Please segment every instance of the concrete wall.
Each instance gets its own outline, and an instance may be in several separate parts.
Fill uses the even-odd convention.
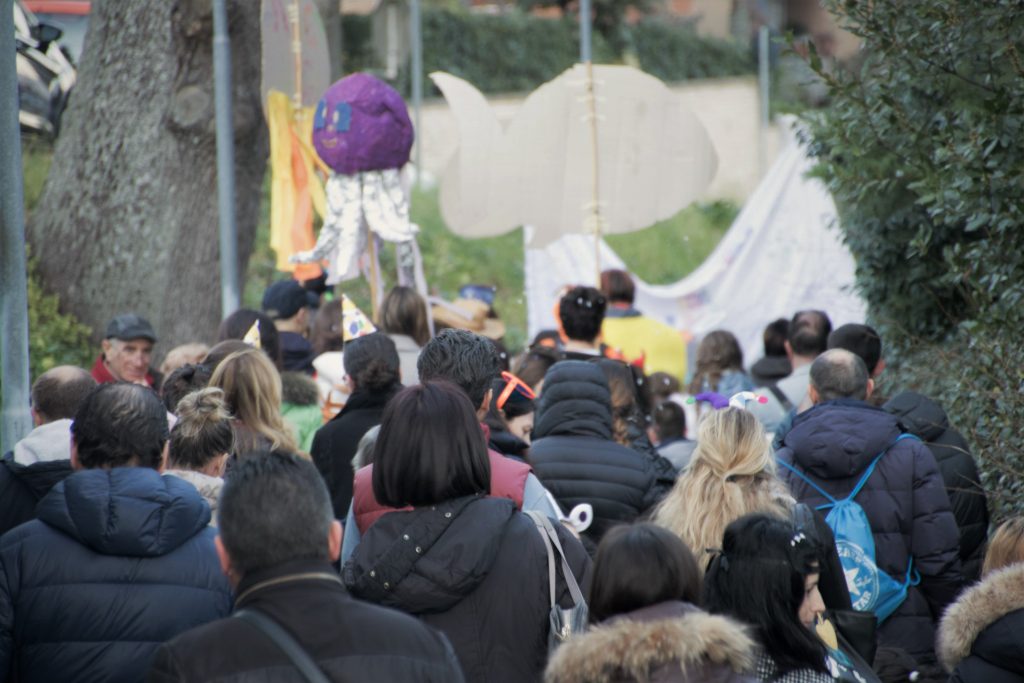
[[[687,83],[671,87],[694,112],[708,131],[719,158],[718,172],[706,195],[707,199],[727,198],[741,204],[756,187],[762,176],[761,163],[770,164],[777,154],[779,135],[774,127],[762,133],[758,120],[759,100],[756,80],[752,78],[735,78]],[[458,143],[458,133],[454,117],[443,99],[424,104],[420,129],[424,172],[438,178]],[[502,124],[510,121],[523,101],[523,97],[494,97],[488,98]],[[766,146],[763,157],[760,150],[762,143]]]

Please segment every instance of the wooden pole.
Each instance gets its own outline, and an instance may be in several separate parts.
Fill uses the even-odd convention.
[[[595,286],[600,287],[601,261],[600,248],[602,233],[602,220],[600,206],[599,173],[598,124],[598,117],[592,61],[587,61],[585,65],[586,71],[586,97],[588,110],[586,117],[589,121],[592,158],[592,167],[591,180],[592,186],[591,209],[589,220],[594,238],[595,261],[596,275]]]

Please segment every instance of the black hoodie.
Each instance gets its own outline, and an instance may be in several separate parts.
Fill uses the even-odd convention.
[[[906,391],[895,396],[883,406],[885,410],[896,416],[905,429],[922,439],[935,457],[946,488],[959,531],[960,553],[965,581],[972,582],[979,578],[985,552],[989,520],[988,506],[975,461],[963,436],[950,426],[946,412],[938,403],[916,392]]]

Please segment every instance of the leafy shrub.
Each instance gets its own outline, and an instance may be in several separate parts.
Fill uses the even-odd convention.
[[[998,514],[1024,509],[1024,440],[1019,429],[1024,417],[1024,354],[1020,342],[1024,312],[1024,203],[1020,202],[1024,176],[1024,150],[1018,139],[1024,124],[1024,16],[1015,0],[963,3],[955,0],[901,1],[828,0],[827,4],[863,42],[863,62],[853,71],[829,73],[812,54],[811,65],[829,85],[831,106],[810,118],[812,146],[820,161],[817,172],[831,190],[839,206],[843,236],[857,260],[857,281],[895,362],[890,384],[915,388],[940,401],[973,445]]]
[[[673,81],[741,75],[751,73],[754,68],[751,53],[737,43],[708,37],[698,36],[692,22],[662,18],[646,17],[627,29],[630,48],[636,56],[642,70],[666,81]]]
[[[53,367],[64,364],[77,365],[86,369],[91,367],[96,350],[91,343],[91,329],[78,321],[73,315],[59,312],[59,299],[57,295],[46,293],[36,269],[35,259],[30,259],[28,265],[28,302],[30,373],[32,380]]]

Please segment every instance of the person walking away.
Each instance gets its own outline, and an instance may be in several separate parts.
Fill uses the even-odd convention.
[[[546,660],[550,621],[549,557],[536,523],[506,498],[490,497],[491,462],[475,408],[463,391],[449,382],[429,380],[401,392],[386,406],[374,454],[372,482],[376,499],[393,508],[407,508],[385,514],[366,530],[341,575],[352,596],[412,614],[443,632],[452,643],[467,681],[497,683],[539,680]],[[554,525],[572,573],[580,585],[587,585],[590,562],[581,544],[561,524]],[[554,597],[562,607],[570,607],[572,601],[560,568]]]
[[[327,490],[314,466],[294,453],[256,453],[238,465],[223,490],[216,547],[220,563],[235,591],[235,614],[185,632],[160,647],[146,679],[151,683],[272,680],[285,682],[306,680],[278,644],[242,617],[243,613],[260,615],[284,629],[329,681],[406,681],[410,683],[460,683],[463,679],[453,652],[443,636],[406,615],[350,598],[330,564],[340,553],[341,527],[334,519]]]
[[[71,463],[76,472],[55,486],[38,504],[37,518],[0,536],[0,670],[7,679],[24,683],[62,681],[100,681],[134,683],[142,679],[159,644],[195,626],[228,615],[231,607],[230,587],[221,572],[213,542],[209,507],[193,486],[177,478],[160,476],[168,433],[166,413],[160,400],[150,388],[128,383],[103,384],[88,395],[76,413],[72,427]]]
[[[75,366],[58,366],[41,374],[32,385],[31,394],[33,430],[14,446],[13,450],[0,459],[0,534],[34,518],[37,503],[59,482],[72,473],[70,461],[70,430],[73,416],[96,383],[89,373]]]
[[[701,576],[694,557],[678,537],[655,525],[642,523],[614,528],[602,540],[596,554],[588,602],[592,627],[587,633],[574,636],[556,650],[545,672],[545,683],[596,683],[600,681],[657,681],[661,683],[689,683],[714,680],[721,683],[752,683],[755,644],[742,624],[730,618],[706,613],[699,608]]]

